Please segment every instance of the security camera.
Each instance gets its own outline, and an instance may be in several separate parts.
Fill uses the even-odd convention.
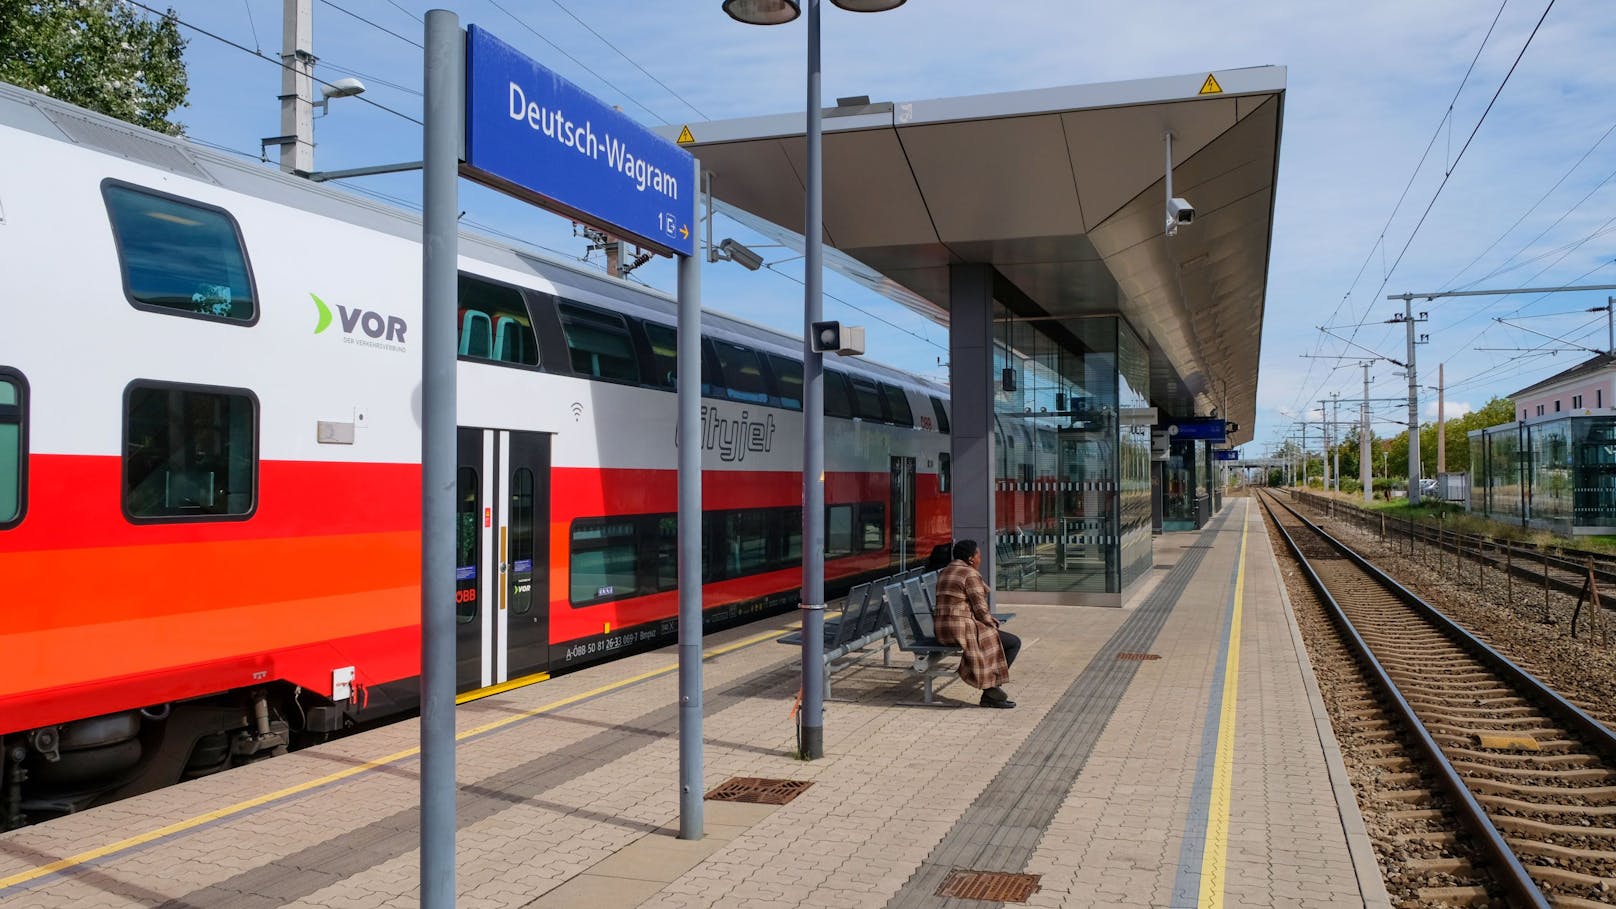
[[[1167,211],[1168,218],[1171,223],[1182,226],[1192,223],[1195,215],[1195,211],[1192,205],[1182,197],[1174,197],[1168,200]]]
[[[720,241],[718,246],[720,258],[727,259],[741,265],[749,270],[755,271],[761,268],[764,263],[762,256],[744,245],[729,238]]]

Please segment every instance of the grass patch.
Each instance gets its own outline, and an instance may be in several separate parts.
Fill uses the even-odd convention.
[[[1616,554],[1616,536],[1606,535],[1569,537],[1534,528],[1523,528],[1517,523],[1502,522],[1467,513],[1462,506],[1424,500],[1417,506],[1411,506],[1406,499],[1377,500],[1365,506],[1360,495],[1335,494],[1309,490],[1311,495],[1384,515],[1388,523],[1388,533],[1394,532],[1390,522],[1413,520],[1432,526],[1440,520],[1444,528],[1452,531],[1532,544],[1573,554],[1582,551],[1603,555]]]

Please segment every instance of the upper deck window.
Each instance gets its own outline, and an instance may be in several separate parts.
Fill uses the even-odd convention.
[[[458,283],[459,327],[459,355],[467,358],[529,366],[538,366],[539,358],[534,329],[521,292],[516,288],[461,274]]]
[[[914,421],[912,410],[904,390],[896,386],[882,383],[879,388],[885,401],[891,422],[901,426],[914,427]]]
[[[562,303],[559,308],[573,368],[578,375],[632,383],[640,382],[638,361],[625,324],[620,316],[569,303]]]
[[[720,340],[714,340],[712,344],[719,361],[724,383],[730,398],[737,401],[762,404],[767,402],[769,397],[758,353],[750,348]]]
[[[777,383],[782,407],[800,411],[803,407],[803,367],[801,362],[769,352],[767,355]]]
[[[0,529],[13,526],[21,520],[25,500],[26,436],[26,387],[20,375],[0,367]]]
[[[135,307],[230,322],[255,323],[257,318],[256,297],[246,253],[235,220],[222,209],[109,181],[101,185],[112,226],[126,295]]]

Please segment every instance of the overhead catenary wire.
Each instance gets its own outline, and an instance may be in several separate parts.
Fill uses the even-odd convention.
[[[1385,273],[1379,287],[1371,299],[1378,301],[1391,277],[1397,270],[1430,214],[1460,162],[1463,158],[1513,75],[1555,4],[1556,0],[1549,0],[1538,20],[1522,45],[1520,50],[1458,152],[1446,166],[1442,177],[1428,204],[1413,228],[1399,253]],[[1301,388],[1306,389],[1305,377]],[[1356,338],[1356,328],[1351,336]]]
[[[385,33],[418,49],[424,49],[423,45],[415,40],[383,26],[340,5],[330,0],[319,0],[325,5],[335,10]]]
[[[523,28],[619,95],[666,126],[669,122],[580,60],[572,55],[526,21],[512,12],[497,0],[485,0],[488,4],[503,13]]]
[[[237,42],[187,21],[171,11],[160,11],[138,0],[120,0],[124,3],[137,8],[232,47],[256,58],[288,70],[294,69],[283,61],[247,47]],[[368,98],[363,95],[355,95],[354,99],[418,125],[423,125],[421,120]],[[312,80],[324,86],[332,86],[333,83],[311,75]]]
[[[579,17],[558,0],[550,1],[567,15],[668,93],[705,120],[710,120],[710,117],[651,73],[599,32],[589,25],[587,21]]]
[[[1325,322],[1333,322],[1343,307],[1352,296],[1377,250],[1381,251],[1384,260],[1384,247],[1385,237],[1425,163],[1446,122],[1451,119],[1454,107],[1463,91],[1509,0],[1503,0],[1498,9],[1457,88],[1453,97],[1434,131],[1391,213],[1361,265],[1350,286]],[[1293,402],[1292,409],[1301,401],[1310,399],[1318,389],[1311,393],[1305,393]],[[1300,388],[1305,389],[1312,372],[1310,368],[1300,384]],[[1382,289],[1390,273],[1383,265]],[[1321,338],[1313,352],[1321,350],[1324,342]],[[1357,328],[1352,335],[1355,340]],[[1372,297],[1371,306],[1376,302]]]

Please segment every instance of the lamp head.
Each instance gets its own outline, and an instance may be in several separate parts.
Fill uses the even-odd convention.
[[[321,92],[324,99],[358,96],[367,90],[360,80],[350,77],[345,77],[323,86]]]
[[[796,19],[800,14],[800,6],[797,0],[724,0],[723,7],[724,12],[737,21],[747,24],[762,25],[776,25],[788,23]]]
[[[835,5],[842,9],[853,12],[881,12],[890,10],[902,5],[906,0],[831,0]]]

